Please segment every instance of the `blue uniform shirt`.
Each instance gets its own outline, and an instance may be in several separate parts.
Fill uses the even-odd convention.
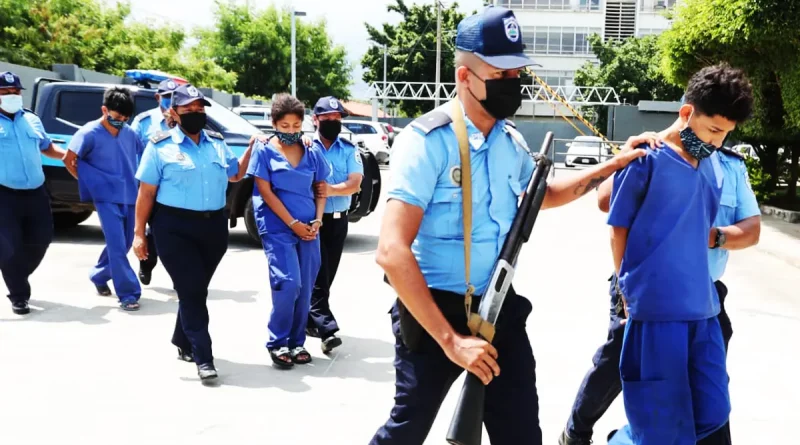
[[[415,127],[408,128],[396,137],[391,165],[392,179],[388,193],[389,199],[396,199],[424,209],[424,214],[418,233],[412,245],[412,250],[429,287],[463,294],[466,290],[463,228],[462,221],[462,192],[457,178],[460,173],[460,158],[459,149],[452,123],[430,131],[427,135]],[[482,295],[490,279],[491,271],[503,245],[517,211],[518,199],[530,180],[535,165],[526,148],[515,142],[510,132],[517,131],[506,126],[505,121],[498,121],[486,137],[465,117],[470,147],[470,158],[472,175],[473,213],[471,259],[471,280],[477,295]],[[436,110],[450,114],[451,106],[448,102]],[[522,137],[516,132],[517,139],[524,144]]]
[[[608,220],[609,226],[629,228],[627,243],[620,270],[620,288],[627,301],[630,319],[645,321],[690,321],[710,318],[719,314],[719,301],[709,273],[708,250],[709,233],[718,211],[722,190],[723,176],[718,156],[713,156],[700,162],[697,170],[668,146],[657,150],[648,149],[645,157],[635,160],[615,175]]]
[[[313,186],[313,182],[328,181],[332,170],[318,147],[314,145],[306,150],[297,167],[293,167],[285,157],[270,143],[264,144],[259,141],[254,144],[248,169],[248,175],[260,178],[270,183],[270,187],[286,208],[292,217],[304,223],[308,223],[316,218],[316,206]],[[253,187],[253,204],[257,226],[260,234],[285,232],[292,233],[292,229],[283,222],[269,207],[263,200],[257,186]]]
[[[155,108],[138,114],[131,125],[131,127],[137,135],[144,146],[146,146],[150,138],[158,132],[168,132],[170,129],[163,117],[163,111],[159,108]]]
[[[224,141],[208,135],[207,130],[202,130],[199,145],[194,143],[178,126],[169,131],[169,137],[154,143],[150,141],[145,149],[136,177],[142,182],[158,186],[157,202],[167,206],[199,211],[212,211],[224,208],[229,177],[235,176],[239,169],[239,161]]]
[[[760,215],[760,211],[756,197],[749,183],[747,169],[743,160],[735,156],[717,151],[724,176],[724,180],[719,211],[714,222],[714,227],[725,227],[754,216]],[[721,248],[709,249],[708,256],[709,265],[712,281],[718,281],[724,273],[729,254],[728,250]]]
[[[326,150],[318,136],[314,140],[314,145],[324,156],[331,166],[332,173],[330,180],[330,184],[337,184],[345,182],[350,174],[356,173],[363,175],[363,165],[359,151],[350,141],[339,138]],[[349,209],[352,201],[352,196],[333,196],[327,198],[324,213],[343,212]]]
[[[102,118],[86,124],[77,131],[70,142],[68,149],[78,156],[78,180],[81,200],[87,202],[100,202],[132,205],[136,203],[138,185],[135,177],[138,161],[143,151],[144,147],[134,131],[127,125],[123,126],[115,138],[103,125]]]
[[[41,186],[45,180],[42,166],[41,151],[47,150],[51,144],[51,140],[46,133],[40,120],[35,114],[24,111],[18,111],[13,120],[4,114],[0,113],[0,185],[13,189],[35,189]]]

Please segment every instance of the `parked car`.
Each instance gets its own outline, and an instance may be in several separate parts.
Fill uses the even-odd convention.
[[[602,138],[595,136],[578,136],[573,141],[566,144],[568,149],[566,155],[564,163],[566,167],[573,167],[578,164],[583,165],[592,165],[600,163],[607,156],[613,155],[609,144],[603,142]]]
[[[390,148],[388,143],[389,137],[385,128],[384,130],[383,124],[379,122],[352,120],[343,120],[343,126],[352,131],[355,135],[363,140],[368,150],[371,151],[379,163],[386,164],[389,162],[390,154]]]
[[[35,82],[32,93],[32,109],[41,119],[45,130],[55,144],[66,147],[77,130],[86,123],[102,116],[101,108],[104,91],[112,85],[80,82],[67,82],[55,79],[38,78]],[[55,226],[62,228],[76,226],[90,217],[94,209],[92,204],[80,201],[77,181],[68,173],[62,161],[43,157],[46,187],[50,195]],[[241,156],[253,135],[263,133],[245,119],[212,99],[207,98],[211,105],[206,108],[208,118],[207,129],[221,133],[234,154]],[[370,152],[362,147],[360,151],[365,172],[361,190],[353,196],[348,220],[355,222],[373,212],[380,196],[381,180],[378,162]],[[255,222],[251,198],[253,190],[253,178],[246,178],[236,183],[228,183],[226,208],[231,228],[236,227],[238,218],[243,218],[248,233],[252,239],[260,244],[260,239]],[[126,85],[133,94],[135,115],[158,106],[154,96],[155,90]]]
[[[232,109],[232,111],[248,121],[257,128],[263,131],[272,131],[271,106],[267,105],[243,105]]]

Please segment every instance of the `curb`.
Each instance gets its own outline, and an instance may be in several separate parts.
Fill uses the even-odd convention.
[[[790,223],[800,223],[800,211],[792,211],[766,205],[761,205],[760,207],[762,214],[766,215],[770,215],[783,220]]]

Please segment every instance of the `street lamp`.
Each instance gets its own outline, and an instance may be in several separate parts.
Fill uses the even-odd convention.
[[[291,8],[291,82],[292,96],[297,97],[296,94],[296,33],[295,16],[306,16],[305,12],[296,11],[293,5]]]

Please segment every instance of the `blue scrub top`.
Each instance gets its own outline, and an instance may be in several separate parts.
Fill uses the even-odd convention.
[[[41,152],[46,150],[51,146],[51,141],[44,129],[41,121],[35,114],[21,110],[14,115],[14,120],[0,112],[0,185],[8,188],[22,190],[36,189],[44,184],[45,178],[42,165]]]
[[[647,149],[647,155],[634,161],[615,175],[608,219],[609,226],[629,228],[627,244],[620,270],[620,288],[627,301],[630,318],[643,321],[690,321],[710,318],[719,314],[719,300],[709,272],[708,251],[709,232],[718,212],[723,182],[722,169],[717,155],[701,161],[696,169],[671,148],[664,146],[657,150]]]
[[[228,178],[238,175],[239,161],[224,141],[215,137],[211,137],[206,130],[202,130],[198,145],[184,134],[181,128],[177,126],[170,130],[167,137],[155,143],[151,140],[145,149],[136,177],[142,182],[158,187],[156,202],[167,206],[197,211],[215,211],[225,207]]]
[[[314,140],[314,145],[321,152],[332,167],[331,179],[330,183],[334,185],[346,182],[350,174],[359,174],[363,175],[364,171],[361,156],[357,148],[349,141],[340,137],[339,136],[327,150],[317,135]],[[342,212],[349,210],[352,200],[352,196],[333,196],[326,199],[325,213]]]
[[[751,217],[760,215],[760,210],[757,200],[749,182],[747,168],[743,160],[733,155],[717,151],[713,156],[718,156],[724,177],[720,209],[714,222],[714,227],[723,227],[732,225]],[[709,249],[708,256],[709,266],[712,280],[717,281],[723,276],[729,256],[728,250],[721,248]]]
[[[259,141],[254,144],[248,169],[248,175],[262,179],[270,183],[270,187],[286,208],[290,215],[301,222],[308,223],[316,218],[316,207],[313,183],[330,180],[331,169],[322,152],[314,145],[306,150],[297,167],[293,167],[289,162],[272,143],[265,144]],[[257,226],[260,234],[273,233],[293,233],[292,229],[281,220],[263,200],[256,185],[254,185],[252,198]]]
[[[424,215],[417,235],[412,245],[412,251],[430,288],[464,294],[466,289],[465,274],[464,241],[462,221],[462,191],[457,179],[460,172],[460,159],[459,148],[452,123],[434,129],[426,134],[415,126],[409,126],[395,138],[391,167],[392,177],[387,196],[424,209]],[[471,280],[477,295],[483,294],[489,282],[492,269],[503,245],[517,211],[519,197],[531,179],[534,164],[527,147],[519,145],[512,137],[512,133],[524,145],[523,137],[503,121],[497,121],[486,138],[464,114],[470,147],[470,157],[472,176],[473,214],[471,258]],[[450,115],[452,106],[448,103],[436,109]]]
[[[127,125],[123,126],[115,138],[102,124],[103,118],[86,124],[77,131],[70,142],[68,149],[78,156],[78,178],[80,197],[83,202],[101,202],[128,205],[135,205],[138,191],[138,184],[135,177],[136,169],[144,147],[135,132]]]

